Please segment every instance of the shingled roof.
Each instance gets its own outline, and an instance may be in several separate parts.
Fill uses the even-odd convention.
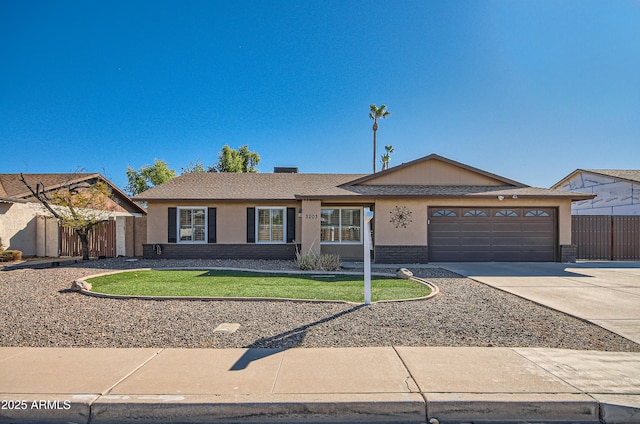
[[[335,187],[363,176],[363,174],[301,174],[293,173],[287,174],[275,173],[271,174],[263,173],[188,173],[152,188],[134,197],[135,201],[201,200],[219,200],[223,201],[238,200],[296,200],[296,195],[300,193],[311,192],[321,189]]]
[[[560,188],[569,180],[579,173],[584,172],[628,181],[636,183],[640,183],[640,170],[631,170],[609,169],[579,169],[581,168],[575,170],[565,177],[558,181],[558,182],[551,186],[552,189]]]
[[[358,197],[378,198],[383,197],[389,198],[402,197],[438,197],[442,198],[466,196],[483,197],[495,197],[499,196],[510,197],[515,196],[533,198],[551,197],[558,198],[569,198],[573,200],[584,200],[594,198],[592,194],[532,187],[494,186],[454,186],[432,185],[348,185],[337,187],[328,187],[309,193],[298,194],[297,198],[322,199],[332,198],[339,199]]]
[[[144,214],[147,212],[116,186],[102,175],[97,173],[58,173],[56,174],[22,174],[26,182],[34,189],[40,184],[44,186],[43,191],[49,192],[74,184],[85,182],[92,184],[98,181],[102,181],[108,185],[122,207],[128,211],[134,213],[140,213]],[[21,174],[0,174],[0,198],[7,200],[24,201],[36,201],[33,197],[31,193],[21,180]]]
[[[37,184],[43,184],[47,191],[57,189],[65,185],[92,179],[98,177],[100,174],[91,174],[87,173],[71,174],[23,174],[26,181],[30,185],[35,189]],[[0,174],[0,197],[20,199],[31,197],[31,193],[20,179],[20,174]]]
[[[147,202],[160,201],[286,201],[308,199],[362,200],[383,197],[406,197],[437,198],[470,196],[477,197],[495,197],[564,198],[574,200],[584,200],[594,198],[593,194],[533,187],[433,154],[374,174],[324,174],[272,173],[189,173],[152,188],[134,197],[135,201]],[[485,177],[484,181],[499,183],[495,185],[429,185],[411,184],[401,185],[375,184],[377,178],[406,169],[417,164],[424,164],[432,160],[446,163]]]
[[[640,182],[640,170],[615,170],[593,169],[583,169],[583,171],[590,172],[595,174],[599,174],[616,178],[621,179],[628,180],[634,182]]]

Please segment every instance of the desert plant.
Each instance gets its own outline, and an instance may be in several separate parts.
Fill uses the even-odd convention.
[[[296,248],[296,263],[301,270],[314,270],[333,271],[340,270],[341,259],[339,255],[335,254],[322,254],[320,255],[312,252],[301,254]]]
[[[300,270],[314,270],[315,268],[317,255],[311,253],[307,253],[303,254],[296,250],[296,263]]]
[[[341,266],[341,262],[339,254],[323,254],[319,256],[318,255],[316,265],[317,269],[327,271],[333,271],[340,270]]]
[[[3,250],[5,251],[0,251],[0,262],[9,262],[20,261],[22,258],[22,252],[18,250]]]

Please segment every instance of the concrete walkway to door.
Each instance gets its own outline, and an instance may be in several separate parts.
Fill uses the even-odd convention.
[[[457,273],[491,286],[591,322],[640,344],[640,262],[579,262],[570,264],[566,263],[435,263],[431,264]]]

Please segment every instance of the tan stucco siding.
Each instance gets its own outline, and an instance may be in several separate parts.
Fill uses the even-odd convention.
[[[39,204],[25,203],[0,203],[0,237],[4,249],[21,250],[24,256],[32,256],[36,255],[36,216],[47,213]]]
[[[387,174],[383,175],[362,183],[364,185],[470,185],[493,186],[505,186],[504,182],[495,179],[448,163],[433,160],[414,164]]]
[[[571,204],[570,200],[538,199],[505,199],[501,201],[490,199],[457,199],[453,198],[424,201],[380,200],[376,201],[375,232],[375,243],[381,245],[426,245],[428,240],[427,213],[427,208],[445,206],[492,207],[496,208],[523,207],[553,207],[558,209],[558,231],[559,245],[571,245]],[[396,229],[396,224],[391,221],[391,213],[396,206],[405,207],[411,211],[411,221],[406,228],[400,226]]]
[[[571,213],[571,203],[569,200],[558,206],[559,213],[558,211],[559,239],[559,245],[572,245],[572,233],[571,226],[572,222]]]
[[[162,243],[167,243],[167,223],[168,215],[167,211],[171,204],[155,203],[148,202],[147,207],[147,243],[151,244]]]
[[[301,228],[300,234],[301,236],[301,249],[302,253],[312,253],[316,254],[320,253],[321,211],[321,201],[303,200],[302,205]]]
[[[427,245],[427,204],[425,201],[411,200],[378,200],[375,205],[374,226],[374,243],[382,245]],[[396,224],[391,220],[396,214],[396,206],[401,212],[405,210],[410,211],[410,220],[405,220],[406,227],[401,223]]]
[[[428,208],[443,206],[468,206],[509,208],[510,207],[553,207],[558,209],[558,240],[561,245],[571,245],[571,201],[564,199],[513,199],[507,198],[502,201],[495,199],[469,198],[445,198],[436,200],[392,199],[380,199],[375,202],[374,235],[374,244],[390,246],[428,245]],[[167,209],[171,207],[184,206],[215,207],[217,211],[217,244],[239,244],[246,243],[246,208],[259,206],[296,207],[296,242],[302,245],[302,251],[320,251],[320,214],[322,206],[320,201],[312,200],[299,202],[277,202],[261,203],[249,202],[227,203],[197,203],[193,202],[175,203],[164,203],[156,202],[148,204],[147,243],[167,243]],[[392,220],[396,207],[405,208],[411,212],[410,220],[405,227],[401,224],[397,225]]]
[[[216,240],[218,244],[241,244],[247,242],[246,232],[247,224],[247,208],[252,207],[270,206],[275,207],[296,207],[296,242],[300,242],[301,223],[297,212],[300,206],[299,202],[271,202],[265,203],[245,202],[231,203],[185,202],[157,203],[148,203],[147,239],[147,243],[151,244],[158,243],[167,243],[168,237],[168,207],[199,207],[216,208]]]

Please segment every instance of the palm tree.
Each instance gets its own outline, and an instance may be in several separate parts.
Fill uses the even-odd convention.
[[[384,170],[388,169],[388,165],[390,160],[390,154],[394,152],[394,148],[390,145],[386,145],[385,148],[385,154],[381,156],[382,162],[382,170]]]
[[[370,104],[370,112],[369,114],[370,118],[374,120],[373,129],[373,173],[377,172],[376,171],[376,135],[378,127],[377,119],[383,119],[387,118],[390,114],[386,109],[386,105],[381,105],[379,109],[375,104]]]

